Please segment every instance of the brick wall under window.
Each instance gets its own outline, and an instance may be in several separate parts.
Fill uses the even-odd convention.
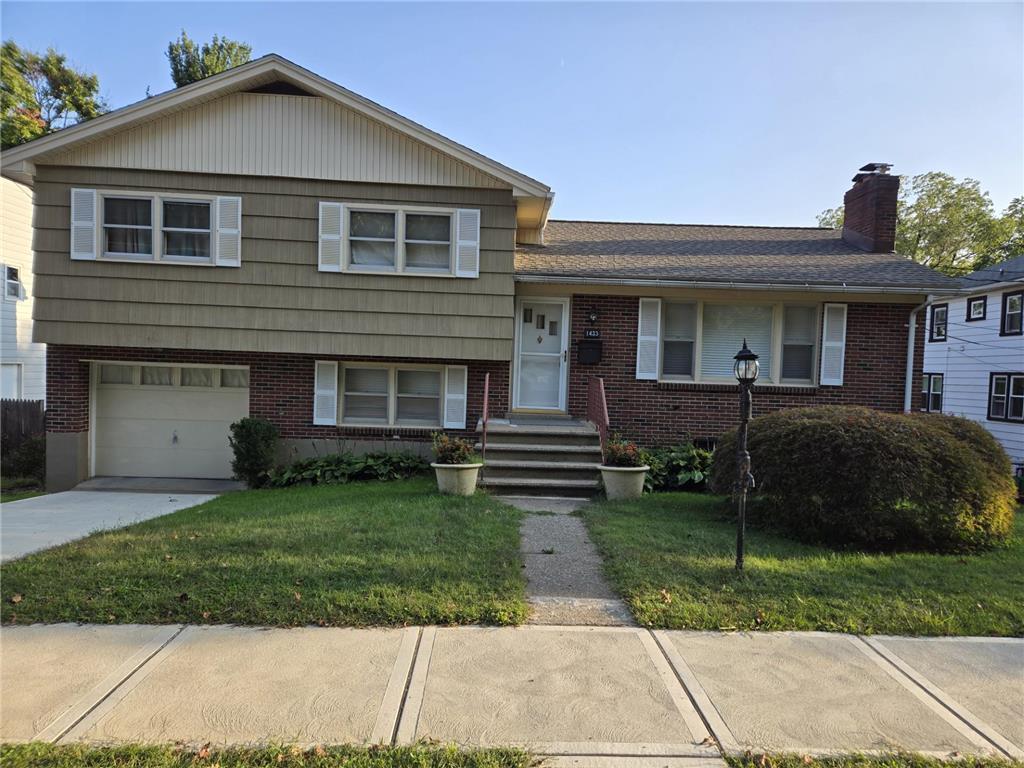
[[[268,353],[247,353],[194,350],[55,345],[47,345],[47,430],[53,432],[80,432],[89,429],[89,367],[85,360],[93,359],[161,363],[195,363],[215,365],[247,365],[250,369],[250,415],[264,417],[276,424],[285,439],[321,438],[384,437],[389,434],[387,429],[366,427],[318,426],[312,424],[314,365],[316,360],[360,361],[366,358],[314,356]],[[482,411],[484,375],[490,373],[490,401],[493,414],[504,414],[508,406],[508,363],[488,361],[456,360],[447,361],[399,358],[375,358],[373,362],[418,363],[466,365],[468,369],[467,429],[461,433],[465,436],[474,435],[477,421]],[[409,440],[428,440],[432,429],[413,430],[393,430]]]
[[[569,411],[579,417],[586,413],[587,384],[591,376],[603,376],[612,429],[645,445],[673,444],[686,438],[714,438],[736,425],[738,410],[738,386],[723,384],[664,383],[635,380],[637,326],[639,302],[637,297],[590,295],[574,295],[572,301],[571,356],[569,387]],[[844,385],[838,386],[787,387],[755,385],[753,415],[786,408],[829,404],[860,405],[893,412],[903,411],[907,326],[914,304],[849,303],[848,308]],[[584,330],[593,327],[602,331],[603,361],[596,365],[581,365],[576,360],[577,343],[583,339]],[[919,392],[924,339],[923,324],[919,318],[915,347],[913,395]],[[587,318],[591,309],[596,310],[599,320],[592,327]]]

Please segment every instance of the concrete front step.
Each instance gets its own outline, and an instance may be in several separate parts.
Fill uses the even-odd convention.
[[[521,461],[487,458],[485,476],[493,478],[527,478],[531,477],[550,480],[561,479],[571,480],[576,479],[597,479],[599,464],[592,462],[546,461]]]
[[[487,459],[506,461],[534,461],[550,463],[567,462],[598,463],[601,459],[600,445],[588,446],[570,445],[566,446],[552,445],[533,445],[524,443],[494,444],[489,443],[487,447]],[[479,453],[483,451],[482,443],[476,443],[475,450]]]
[[[547,431],[494,431],[489,426],[487,435],[488,449],[494,446],[503,445],[518,445],[527,444],[537,446],[580,446],[591,447],[600,445],[600,439],[596,432],[567,432],[563,433]]]
[[[589,497],[595,494],[600,486],[599,480],[563,479],[552,479],[536,477],[495,477],[485,474],[479,481],[480,486],[500,494],[511,494],[528,496]]]

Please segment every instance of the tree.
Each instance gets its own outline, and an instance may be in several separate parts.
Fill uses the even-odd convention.
[[[2,109],[2,127],[0,131],[0,143],[4,149],[21,144],[51,132],[97,116],[107,111],[107,104],[98,96],[99,84],[96,75],[79,71],[68,65],[66,57],[51,48],[43,55],[22,49],[9,39],[3,43],[0,53],[0,105]]]
[[[250,45],[214,35],[210,43],[199,45],[182,30],[180,37],[168,45],[167,54],[171,69],[171,77],[177,87],[182,87],[243,64],[250,60],[252,49]]]
[[[1020,254],[1024,243],[1024,197],[1013,200],[1001,216],[997,215],[987,192],[982,191],[978,182],[969,178],[959,181],[950,175],[939,172],[931,172],[902,178],[897,213],[896,252],[949,275],[961,275]],[[838,228],[844,223],[842,206],[824,210],[818,217],[819,226]]]

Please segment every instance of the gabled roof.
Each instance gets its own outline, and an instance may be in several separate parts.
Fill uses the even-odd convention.
[[[549,199],[553,194],[547,185],[464,146],[320,76],[276,54],[269,54],[248,63],[189,85],[154,96],[3,152],[3,174],[20,181],[31,180],[31,162],[52,153],[69,149],[78,144],[96,140],[111,132],[121,130],[184,110],[231,93],[248,90],[280,82],[288,83],[311,94],[335,101],[345,106],[509,184],[516,196]]]
[[[514,272],[519,280],[544,279],[604,282],[658,281],[731,285],[778,285],[915,291],[957,290],[958,282],[909,259],[890,253],[867,253],[844,242],[838,230],[819,228],[689,225],[548,220],[544,245],[518,245]]]
[[[961,278],[961,285],[968,290],[972,290],[990,285],[1011,282],[1024,282],[1024,254],[1009,260],[983,268]]]

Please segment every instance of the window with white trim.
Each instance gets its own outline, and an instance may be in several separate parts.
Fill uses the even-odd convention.
[[[5,298],[12,299],[18,299],[22,298],[22,287],[20,279],[20,272],[17,267],[5,266],[4,271],[5,284],[4,291]]]
[[[733,368],[735,355],[745,340],[750,348],[758,354],[762,372],[760,380],[776,383],[805,385],[814,383],[818,351],[820,308],[816,305],[790,304],[732,304],[698,301],[682,302],[662,301],[662,318],[660,336],[660,379],[665,381],[734,382]]]
[[[163,258],[174,260],[209,262],[212,254],[211,241],[212,201],[207,201],[163,199],[161,229],[163,237]]]
[[[988,420],[1024,422],[1024,373],[992,373],[990,377],[988,413]]]
[[[221,368],[212,366],[111,363],[99,363],[98,368],[98,383],[105,386],[179,387],[188,389],[249,388],[249,370],[245,368]]]
[[[927,412],[942,413],[942,405],[944,378],[943,374],[925,373],[922,377],[922,382],[920,410]]]
[[[102,229],[101,252],[104,257],[136,259],[154,259],[153,238],[153,198],[105,195],[101,198],[102,212]]]
[[[442,421],[442,395],[444,371],[442,367],[351,363],[340,365],[340,410],[339,423],[349,425],[409,426],[438,427]]]

